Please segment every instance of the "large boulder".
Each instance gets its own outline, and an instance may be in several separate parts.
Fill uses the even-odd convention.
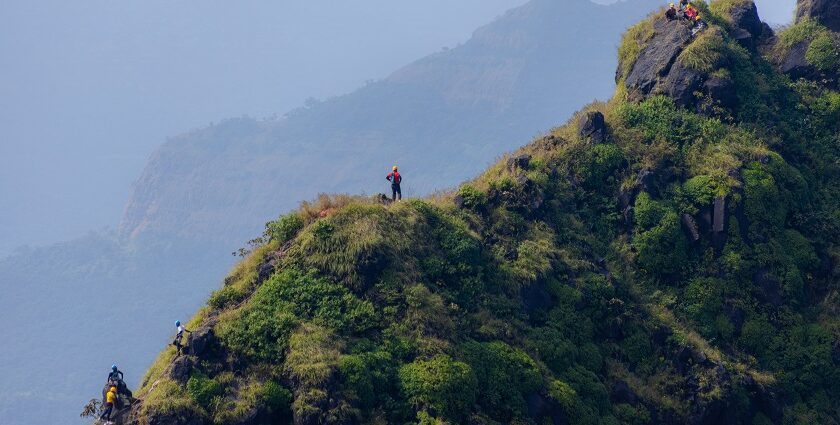
[[[625,80],[625,85],[631,98],[641,100],[654,92],[661,80],[668,76],[676,60],[685,47],[692,38],[691,29],[678,20],[671,21],[664,18],[659,18],[653,23],[654,34],[640,53]]]
[[[835,32],[840,32],[840,1],[836,0],[798,0],[797,9],[797,22],[803,19],[808,18],[813,19]]]
[[[578,134],[581,139],[590,141],[597,144],[606,142],[608,131],[604,116],[601,112],[595,111],[591,111],[583,114],[578,123]]]
[[[678,106],[688,107],[695,104],[697,99],[695,92],[699,91],[703,85],[704,75],[677,62],[672,67],[667,77],[660,83],[659,90],[673,99]]]
[[[747,31],[754,37],[760,37],[764,31],[764,25],[759,16],[757,7],[753,1],[747,1],[734,6],[730,9],[729,13],[731,18],[731,22],[733,26]]]
[[[817,69],[809,63],[806,56],[810,41],[805,40],[796,44],[789,49],[779,61],[779,70],[794,79],[805,78],[814,80],[819,78],[819,73]]]
[[[762,22],[759,16],[757,7],[753,1],[745,1],[731,6],[728,13],[732,27],[730,31],[730,35],[743,46],[749,49],[752,49],[763,43],[772,37],[773,33],[772,29],[767,24]]]

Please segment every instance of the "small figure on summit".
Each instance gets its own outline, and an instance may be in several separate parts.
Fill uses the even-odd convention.
[[[674,3],[669,3],[669,7],[666,11],[665,15],[668,20],[675,20],[677,17],[677,12],[678,12]]]
[[[172,343],[177,349],[177,355],[181,355],[182,351],[183,345],[181,344],[184,332],[190,333],[192,332],[188,330],[181,324],[180,320],[175,322],[176,330],[176,334],[175,338]]]
[[[688,3],[684,10],[684,15],[686,19],[693,23],[698,13],[697,9],[690,3]]]
[[[401,200],[401,185],[402,177],[398,171],[398,167],[396,165],[392,167],[392,172],[387,175],[385,179],[391,182],[392,194],[392,201]]]
[[[699,13],[698,12],[694,18],[693,24],[692,35],[692,36],[703,30],[706,26],[705,22],[702,19]]]

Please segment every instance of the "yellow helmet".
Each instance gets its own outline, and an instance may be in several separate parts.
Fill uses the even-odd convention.
[[[395,164],[392,168],[393,171],[397,171],[398,169],[398,168]]]
[[[673,3],[669,3],[669,7],[671,8],[675,8],[675,4]]]

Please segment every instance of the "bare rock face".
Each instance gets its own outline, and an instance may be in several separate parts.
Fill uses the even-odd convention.
[[[704,78],[703,74],[687,67],[678,62],[673,65],[667,77],[660,84],[659,90],[673,99],[678,106],[689,107],[696,103],[696,99],[695,92],[699,91],[702,87]]]
[[[596,144],[606,142],[608,131],[604,116],[601,112],[592,111],[584,114],[578,122],[578,134],[581,139],[588,140]]]
[[[661,81],[668,76],[678,57],[692,37],[690,29],[677,20],[672,21],[662,18],[655,21],[654,26],[654,35],[640,54],[625,80],[625,84],[631,97],[640,100],[653,93]]]
[[[797,22],[803,19],[808,18],[813,19],[835,32],[840,32],[840,1],[836,0],[798,0],[797,9]]]
[[[759,17],[758,10],[754,2],[750,1],[736,5],[729,11],[732,27],[730,35],[743,46],[749,49],[752,49],[763,43],[773,36],[773,30],[767,24],[762,22]]]
[[[754,2],[746,2],[735,7],[730,11],[730,15],[732,18],[732,23],[734,26],[747,31],[754,37],[760,37],[764,31],[764,25],[760,19],[757,8]]]

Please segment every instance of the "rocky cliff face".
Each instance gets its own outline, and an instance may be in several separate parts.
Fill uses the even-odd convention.
[[[797,5],[797,21],[801,21],[804,19],[813,19],[835,32],[840,32],[840,4],[835,0],[798,0]]]
[[[800,0],[797,6],[797,20],[794,26],[787,29],[780,35],[778,43],[774,47],[774,60],[779,70],[794,79],[803,78],[836,87],[840,76],[840,16],[840,3],[834,1],[812,0]]]
[[[191,322],[198,331],[185,356],[165,350],[140,385],[141,403],[130,410],[127,423],[334,424],[389,423],[442,424],[551,423],[728,424],[837,423],[836,402],[840,397],[840,305],[837,300],[840,254],[837,214],[840,195],[840,94],[824,81],[792,81],[771,65],[775,40],[757,20],[752,1],[732,0],[701,7],[709,27],[695,35],[656,13],[630,30],[621,46],[617,93],[610,102],[590,105],[569,123],[528,144],[449,194],[386,205],[366,197],[325,197],[270,224],[270,239],[239,265]]]

